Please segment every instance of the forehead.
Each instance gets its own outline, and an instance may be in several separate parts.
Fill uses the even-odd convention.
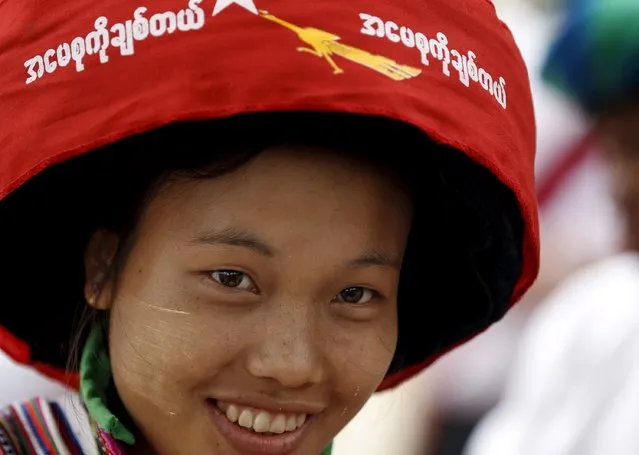
[[[410,200],[398,177],[377,165],[326,150],[282,146],[268,149],[241,167],[218,177],[193,180],[184,179],[172,181],[162,189],[148,207],[141,228],[145,230],[162,230],[174,237],[189,236],[212,228],[221,229],[235,228],[248,229],[276,237],[285,234],[288,240],[331,233],[339,234],[346,238],[370,239],[393,236],[408,230],[411,213]]]

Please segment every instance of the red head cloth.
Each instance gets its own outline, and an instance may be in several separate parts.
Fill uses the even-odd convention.
[[[538,267],[538,231],[534,179],[535,128],[529,83],[525,66],[509,30],[498,20],[493,4],[487,0],[397,0],[393,1],[329,0],[310,2],[295,0],[110,0],[106,1],[74,0],[53,3],[18,0],[0,1],[0,199],[6,196],[32,176],[51,165],[130,135],[180,120],[211,119],[238,113],[269,111],[333,111],[381,115],[415,125],[437,141],[455,147],[489,169],[516,194],[525,223],[523,270],[512,300],[517,301],[534,280]],[[31,363],[28,346],[0,327],[0,346],[22,362]],[[417,372],[424,364],[387,381],[388,386]],[[39,365],[40,369],[55,376],[50,367]]]

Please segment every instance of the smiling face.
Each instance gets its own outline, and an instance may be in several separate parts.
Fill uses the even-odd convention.
[[[325,151],[281,147],[267,150],[238,170],[213,179],[177,180],[166,184],[145,209],[117,285],[108,284],[96,305],[111,310],[109,344],[115,386],[128,412],[154,451],[160,454],[319,454],[365,403],[383,379],[394,354],[397,337],[397,298],[400,269],[411,222],[411,202],[394,177],[372,166]],[[94,236],[86,264],[107,263],[109,246],[101,236]],[[100,273],[88,267],[88,281]]]

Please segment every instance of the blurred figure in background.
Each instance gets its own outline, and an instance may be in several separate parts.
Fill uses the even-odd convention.
[[[573,0],[568,2],[566,19],[552,48],[544,69],[545,79],[575,100],[593,120],[595,133],[611,172],[613,193],[625,221],[627,252],[605,260],[570,277],[537,311],[526,330],[514,370],[502,402],[476,431],[466,451],[466,455],[634,455],[639,453],[639,438],[636,433],[639,423],[639,26],[639,3],[635,0]],[[590,216],[595,219],[600,215],[594,209]]]
[[[428,374],[429,383],[423,395],[432,395],[431,440],[428,455],[459,455],[476,423],[499,401],[510,373],[522,334],[531,314],[553,289],[575,270],[614,254],[619,250],[621,233],[619,216],[612,198],[607,171],[591,134],[592,120],[582,111],[577,103],[542,81],[542,70],[548,47],[562,22],[563,10],[555,7],[553,0],[496,0],[495,5],[500,18],[510,27],[526,61],[530,75],[538,127],[537,176],[542,241],[540,276],[523,303],[491,329],[438,363]]]

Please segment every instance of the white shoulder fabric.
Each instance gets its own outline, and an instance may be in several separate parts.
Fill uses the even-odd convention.
[[[639,451],[639,441],[636,431],[639,426],[639,255],[625,254],[604,261],[581,272],[567,281],[537,312],[526,331],[514,370],[502,402],[484,421],[471,439],[464,455],[636,455]]]

